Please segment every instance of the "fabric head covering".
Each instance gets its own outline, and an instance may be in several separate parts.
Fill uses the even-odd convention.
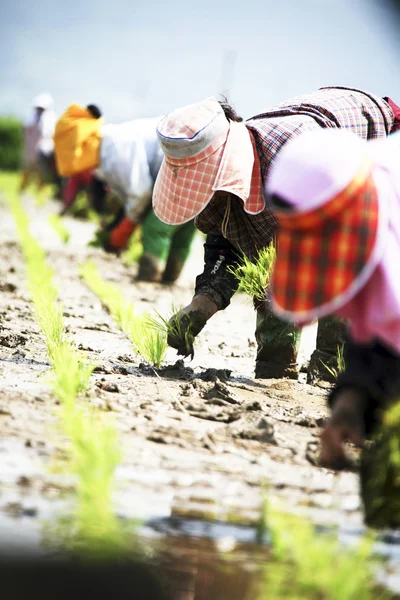
[[[274,310],[282,317],[299,323],[308,322],[336,311],[350,301],[366,283],[380,260],[384,249],[384,231],[387,226],[387,210],[382,210],[372,172],[372,162],[367,143],[351,133],[340,129],[322,129],[302,134],[292,141],[288,142],[281,151],[267,181],[267,189],[273,210],[278,220],[277,251],[271,286]]]
[[[228,121],[218,101],[212,97],[199,103],[186,106],[171,113],[161,120],[157,128],[158,139],[165,156],[153,192],[153,208],[159,219],[168,224],[179,224],[187,222],[199,214],[211,200],[215,192],[224,190],[241,198],[244,204],[244,210],[250,214],[257,214],[264,209],[265,205],[262,193],[262,185],[259,161],[253,139],[244,123]]]
[[[32,102],[32,107],[35,108],[41,108],[45,110],[46,110],[53,107],[54,103],[52,96],[48,93],[42,93],[37,96],[36,96]]]
[[[87,170],[94,169],[99,166],[100,156],[101,128],[103,124],[103,118],[94,118],[90,111],[76,104],[71,104],[58,121],[55,128],[54,141],[54,148],[58,173],[62,176],[71,176]]]

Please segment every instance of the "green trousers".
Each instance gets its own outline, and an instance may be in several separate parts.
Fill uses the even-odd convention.
[[[297,360],[301,334],[301,329],[292,324],[281,320],[272,313],[269,300],[257,308],[256,330],[255,335],[258,347],[256,361],[256,377],[281,377],[286,376],[296,378],[298,373]],[[327,317],[318,322],[316,349],[311,357],[310,364],[314,372],[310,382],[318,378],[330,379],[329,373],[324,364],[334,368],[337,361],[337,348],[344,342],[345,324],[335,317]]]
[[[155,256],[165,263],[171,254],[184,263],[189,255],[196,230],[193,221],[180,225],[168,225],[159,220],[152,209],[150,210],[142,222],[142,235],[143,253]]]

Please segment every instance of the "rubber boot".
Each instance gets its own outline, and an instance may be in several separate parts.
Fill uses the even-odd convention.
[[[168,257],[164,272],[162,278],[162,282],[167,284],[174,283],[179,277],[181,273],[184,266],[184,262],[180,257],[173,253],[170,253]]]
[[[137,281],[156,282],[160,282],[162,277],[164,264],[160,259],[153,255],[147,253],[143,253],[139,260],[139,266],[138,273],[136,279]]]
[[[257,311],[256,330],[255,335],[258,347],[257,351],[255,373],[255,377],[263,379],[287,377],[293,379],[298,379],[299,369],[297,362],[297,357],[301,331],[293,325],[282,321],[273,314],[268,300],[256,306]]]
[[[344,322],[335,317],[329,317],[320,320],[318,324],[316,348],[312,354],[310,360],[307,373],[307,383],[314,384],[320,381],[326,381],[332,383],[336,381],[337,376],[343,368],[343,347],[346,331],[346,326]]]

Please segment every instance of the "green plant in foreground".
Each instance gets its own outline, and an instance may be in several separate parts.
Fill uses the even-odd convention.
[[[266,292],[268,288],[274,260],[275,258],[275,246],[272,244],[259,251],[256,261],[254,262],[243,253],[240,261],[237,266],[229,268],[239,282],[239,290],[258,300],[264,300],[266,296]]]
[[[382,414],[382,423],[371,441],[366,444],[361,453],[360,480],[361,484],[361,494],[364,506],[365,521],[370,526],[380,528],[400,528],[400,403],[398,400]]]
[[[162,331],[156,330],[151,326],[151,318],[148,314],[136,315],[133,304],[126,300],[119,289],[112,284],[104,280],[99,274],[95,265],[91,263],[85,263],[81,268],[80,273],[87,285],[96,295],[109,310],[119,328],[127,334],[133,345],[135,352],[140,355],[143,359],[158,368],[163,361],[167,348],[166,334]]]
[[[63,520],[56,529],[69,549],[82,559],[127,557],[130,545],[129,537],[114,513],[112,498],[115,469],[120,459],[120,451],[115,428],[97,413],[83,408],[77,401],[80,395],[87,391],[94,365],[87,362],[65,333],[61,307],[57,301],[57,291],[52,281],[54,273],[46,263],[45,252],[29,233],[29,221],[20,201],[15,194],[8,194],[8,204],[14,216],[26,264],[26,271],[36,319],[44,334],[52,367],[49,381],[53,391],[61,403],[61,418],[62,430],[68,441],[68,468],[76,478],[77,506],[71,517]]]
[[[64,225],[62,219],[59,215],[55,214],[51,214],[49,217],[49,222],[61,240],[64,244],[68,243],[70,238],[70,234]]]
[[[309,521],[289,513],[278,511],[265,502],[263,509],[263,526],[269,533],[271,542],[271,559],[263,569],[262,579],[257,586],[256,599],[272,598],[270,600],[361,600],[375,600],[391,597],[384,591],[378,591],[373,581],[373,563],[371,555],[373,539],[364,537],[356,548],[348,549],[340,545],[336,538],[324,534],[316,535],[313,526]]]

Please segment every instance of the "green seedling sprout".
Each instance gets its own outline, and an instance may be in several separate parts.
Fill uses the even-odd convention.
[[[70,234],[64,225],[61,217],[57,214],[53,214],[49,216],[49,222],[52,227],[59,237],[63,244],[67,244],[70,238]]]
[[[166,336],[164,332],[159,330],[155,331],[151,324],[151,319],[147,314],[141,315],[136,314],[133,304],[126,300],[119,289],[112,284],[104,280],[99,274],[95,265],[91,263],[85,263],[81,268],[80,273],[86,284],[100,300],[110,313],[119,328],[128,336],[132,343],[135,352],[147,362],[158,368],[164,359],[167,347]]]
[[[273,243],[258,252],[257,260],[253,261],[244,254],[241,255],[241,259],[238,265],[228,269],[236,278],[239,282],[239,290],[253,298],[260,301],[265,300],[266,294],[269,284],[270,277],[275,257],[275,248]]]
[[[307,520],[298,516],[278,510],[267,503],[263,510],[262,518],[265,522],[263,528],[269,535],[271,547],[271,556],[266,566],[262,568],[262,576],[257,585],[257,591],[252,591],[252,597],[261,600],[268,598],[275,600],[323,600],[365,600],[386,599],[390,597],[386,592],[377,590],[373,583],[374,564],[372,558],[372,550],[373,538],[365,536],[354,550],[342,547],[336,537],[325,535],[316,535],[313,525]]]

